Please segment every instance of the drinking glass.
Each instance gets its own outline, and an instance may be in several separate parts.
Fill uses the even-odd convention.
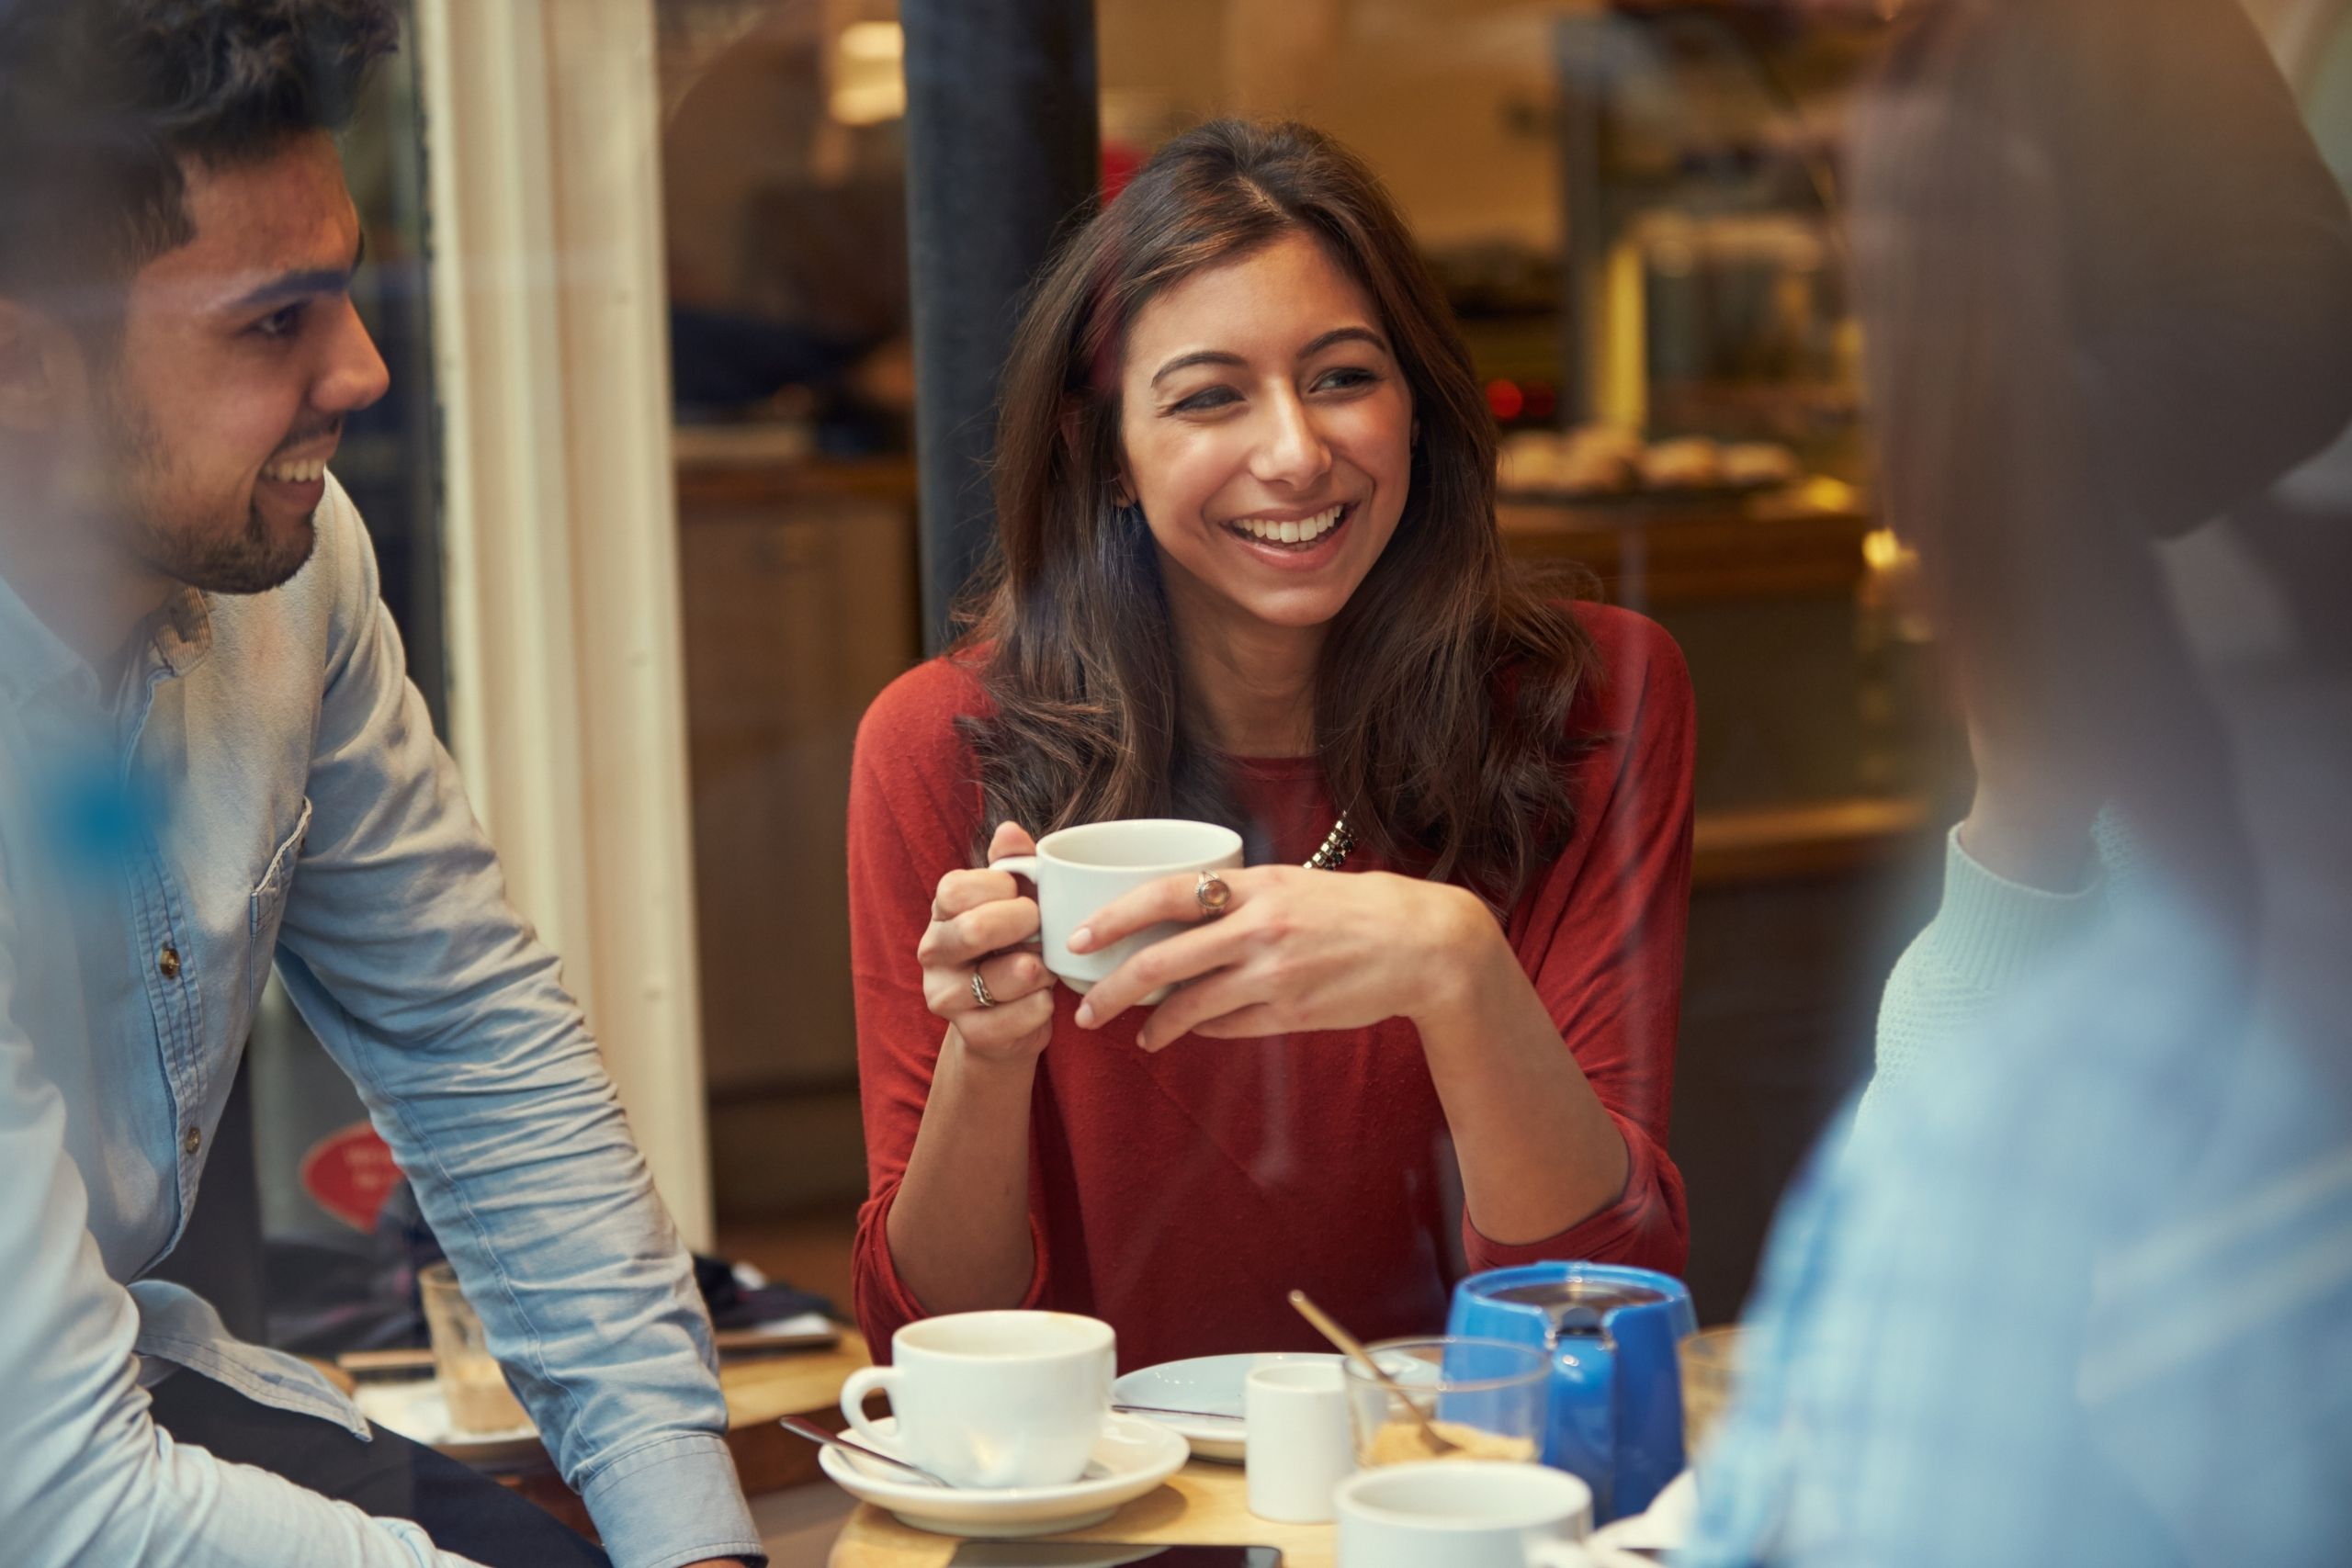
[[[473,1435],[512,1432],[529,1424],[529,1419],[505,1382],[503,1371],[489,1350],[483,1325],[461,1291],[451,1266],[445,1262],[426,1266],[418,1277],[436,1375],[454,1433]]]
[[[1687,1451],[1695,1457],[1730,1402],[1737,1374],[1737,1359],[1742,1330],[1735,1325],[1702,1330],[1679,1341],[1679,1355]]]
[[[1359,1465],[1368,1468],[1433,1460],[1464,1459],[1534,1461],[1541,1450],[1547,1412],[1549,1369],[1545,1357],[1534,1348],[1501,1340],[1463,1337],[1393,1339],[1368,1347],[1372,1359],[1396,1387],[1392,1392],[1351,1359],[1344,1364],[1349,1406]],[[1435,1451],[1422,1434],[1421,1416],[1452,1450]]]

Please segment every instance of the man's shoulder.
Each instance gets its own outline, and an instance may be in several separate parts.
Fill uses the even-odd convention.
[[[372,613],[379,589],[373,545],[357,506],[332,474],[327,475],[325,495],[312,515],[314,545],[308,561],[282,585],[267,592],[244,594],[208,593],[205,601],[217,645],[225,633],[233,642],[262,642],[275,665],[295,647],[323,646],[347,628],[352,616]]]

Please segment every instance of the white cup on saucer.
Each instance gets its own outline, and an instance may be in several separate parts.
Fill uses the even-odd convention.
[[[1110,1325],[1083,1315],[1039,1311],[990,1311],[943,1315],[906,1325],[891,1337],[893,1366],[862,1368],[849,1376],[841,1397],[841,1409],[860,1439],[886,1452],[896,1453],[958,1487],[1005,1488],[1058,1486],[1081,1477],[1110,1413],[1116,1341]],[[864,1401],[876,1390],[887,1393],[897,1430],[885,1434],[864,1414]]]
[[[1441,1562],[1450,1568],[1589,1568],[1591,1560],[1581,1545],[1591,1528],[1591,1492],[1586,1483],[1572,1474],[1536,1464],[1502,1461],[1441,1460],[1363,1471],[1340,1484],[1336,1495],[1339,1568],[1426,1568]]]
[[[1252,1515],[1277,1522],[1306,1524],[1331,1521],[1335,1489],[1356,1467],[1346,1390],[1339,1366],[1329,1361],[1284,1361],[1261,1365],[1248,1372],[1245,1382],[1247,1505]]]
[[[1114,899],[1153,880],[1171,874],[1237,869],[1242,865],[1242,840],[1238,833],[1223,826],[1182,819],[1136,818],[1087,824],[1057,830],[1038,841],[1035,854],[998,858],[990,866],[1031,880],[1037,887],[1044,962],[1047,969],[1078,992],[1084,993],[1142,948],[1189,928],[1187,923],[1168,922],[1145,929],[1108,946],[1080,954],[1069,951],[1069,934]],[[1148,1006],[1164,999],[1165,988],[1143,998]]]

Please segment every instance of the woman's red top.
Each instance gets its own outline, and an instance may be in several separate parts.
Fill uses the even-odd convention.
[[[1693,697],[1679,649],[1657,625],[1622,609],[1577,604],[1600,660],[1573,708],[1572,729],[1593,743],[1571,768],[1577,831],[1559,859],[1509,912],[1507,937],[1631,1152],[1628,1180],[1619,1201],[1563,1233],[1528,1245],[1505,1246],[1481,1235],[1463,1209],[1446,1125],[1414,1027],[1398,1019],[1367,1029],[1249,1040],[1187,1039],[1152,1055],[1133,1043],[1142,1008],[1091,1032],[1074,1024],[1075,995],[1059,987],[1054,1031],[1035,1076],[1029,1174],[1036,1269],[1023,1303],[1092,1314],[1115,1326],[1123,1368],[1210,1353],[1320,1348],[1285,1298],[1299,1287],[1366,1339],[1441,1330],[1453,1282],[1464,1272],[1545,1259],[1600,1259],[1679,1272],[1688,1245],[1682,1179],[1665,1151],[1687,916],[1692,825]],[[927,1313],[895,1271],[885,1224],[915,1140],[944,1025],[925,1008],[916,953],[940,878],[967,865],[984,804],[956,718],[987,707],[971,671],[943,658],[908,671],[875,700],[858,732],[847,828],[852,937],[869,1189],[854,1240],[855,1314],[877,1357],[899,1326]],[[1275,859],[1301,863],[1319,846],[1336,817],[1313,759],[1237,761],[1235,789]],[[1382,869],[1360,848],[1342,872]]]

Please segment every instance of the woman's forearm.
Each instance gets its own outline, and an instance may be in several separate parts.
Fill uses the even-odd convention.
[[[887,1236],[899,1280],[933,1314],[1018,1306],[1029,1286],[1036,1265],[1028,1211],[1030,1105],[1036,1066],[1034,1055],[1013,1062],[988,1061],[967,1050],[953,1027],[944,1039],[908,1166],[888,1217]]]
[[[1414,1019],[1455,1146],[1470,1219],[1481,1235],[1504,1245],[1522,1245],[1557,1235],[1614,1203],[1623,1192],[1631,1160],[1619,1128],[1584,1076],[1522,969],[1489,918],[1480,912],[1469,935],[1435,967],[1452,982],[1433,988],[1430,1009]]]

